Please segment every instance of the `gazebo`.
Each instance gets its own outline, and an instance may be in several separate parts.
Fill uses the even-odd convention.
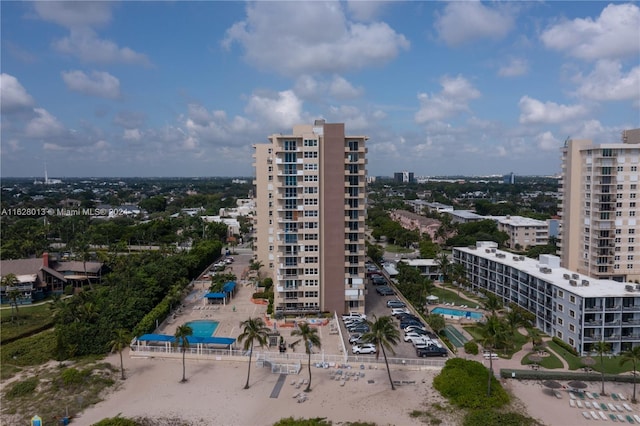
[[[433,295],[429,295],[426,299],[427,300],[427,304],[436,304],[439,302],[439,298],[437,296]]]

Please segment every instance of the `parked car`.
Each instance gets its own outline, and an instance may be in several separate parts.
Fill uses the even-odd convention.
[[[400,322],[400,328],[403,330],[408,327],[411,326],[425,327],[423,326],[425,325],[421,322],[417,320],[405,320]]]
[[[395,291],[391,288],[388,286],[378,286],[376,290],[376,291],[379,295],[386,296],[391,295],[395,295]]]
[[[404,340],[406,342],[412,341],[416,339],[424,340],[424,335],[418,333],[412,332],[407,332],[409,333],[405,333]]]
[[[392,316],[396,316],[403,313],[410,313],[410,312],[406,307],[404,308],[392,308],[391,313]]]
[[[422,335],[426,335],[428,333],[427,332],[426,328],[418,325],[410,325],[402,329],[405,333],[414,332]]]
[[[406,307],[406,304],[400,300],[396,300],[398,299],[394,300],[388,300],[386,304],[388,308],[401,308]]]
[[[372,280],[372,284],[377,286],[380,285],[387,285],[387,280],[382,276],[378,275],[374,275],[371,279]]]
[[[364,326],[368,326],[366,322],[364,320],[360,322],[355,322],[348,325],[345,327],[351,332],[353,332],[355,328],[360,328]]]
[[[349,330],[350,332],[357,333],[366,333],[370,331],[370,327],[366,324],[361,324]]]
[[[349,343],[353,345],[354,344],[359,340],[362,335],[362,333],[352,333],[349,338]]]
[[[436,356],[444,357],[448,357],[448,350],[443,347],[439,347],[435,345],[429,345],[423,348],[416,348],[416,355],[420,357],[438,357]]]
[[[357,345],[353,346],[352,350],[353,354],[374,354],[377,352],[374,344],[362,344],[361,345]]]
[[[355,318],[351,319],[348,319],[344,321],[345,327],[350,327],[348,326],[353,325],[365,322],[366,320],[362,318]]]
[[[366,315],[361,313],[355,312],[350,312],[347,314],[342,315],[343,322],[344,321],[348,319],[357,319],[355,318],[362,319],[366,319]]]

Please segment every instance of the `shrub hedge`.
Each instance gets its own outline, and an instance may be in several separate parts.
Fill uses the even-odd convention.
[[[440,374],[434,378],[433,385],[442,395],[450,400],[452,404],[456,405],[462,408],[497,408],[509,403],[509,396],[494,376],[491,376],[491,395],[487,397],[487,384],[489,377],[489,373],[488,369],[478,362],[459,358],[455,358],[447,361]]]
[[[476,355],[479,353],[479,349],[478,344],[474,341],[469,341],[464,344],[464,349],[467,354]]]
[[[559,338],[555,336],[552,339],[552,341],[575,356],[579,356],[576,350],[570,345]]]

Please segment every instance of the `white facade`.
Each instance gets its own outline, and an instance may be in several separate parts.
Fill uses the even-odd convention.
[[[465,268],[471,289],[476,291],[485,290],[497,295],[506,306],[512,302],[536,315],[535,325],[545,333],[558,337],[573,347],[582,355],[590,354],[593,342],[604,341],[610,344],[614,354],[640,345],[640,286],[608,280],[596,279],[559,267],[560,260],[557,256],[543,255],[538,261],[496,249],[498,244],[492,242],[478,242],[476,247],[457,247],[453,249],[453,262],[462,264]]]

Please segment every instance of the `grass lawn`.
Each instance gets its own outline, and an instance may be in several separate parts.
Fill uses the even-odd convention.
[[[513,354],[519,352],[522,348],[528,341],[528,336],[524,335],[519,332],[516,332],[512,339],[512,342],[514,346],[513,351],[507,352],[496,350],[499,355],[505,358],[510,359]],[[468,332],[479,345],[483,338],[480,326],[464,326],[464,330]]]
[[[546,369],[556,369],[563,368],[563,363],[558,357],[553,354],[549,354],[548,356],[543,357],[541,362],[536,363]],[[536,354],[536,352],[531,352],[521,360],[521,364],[526,365],[537,364],[529,359],[530,355]]]
[[[450,303],[452,302],[459,306],[463,304],[470,305],[470,303],[468,300],[458,296],[456,292],[438,287],[436,287],[432,290],[432,294],[439,297],[441,303],[445,302]]]
[[[403,254],[404,253],[412,253],[415,251],[412,249],[403,247],[392,244],[387,244],[385,248],[383,249],[387,252]]]
[[[53,325],[52,311],[49,309],[50,303],[45,303],[40,305],[23,305],[18,307],[18,312],[15,316],[15,320],[12,321],[11,309],[4,309],[0,310],[0,320],[1,324],[0,335],[0,340],[4,341],[11,338],[39,330]]]

